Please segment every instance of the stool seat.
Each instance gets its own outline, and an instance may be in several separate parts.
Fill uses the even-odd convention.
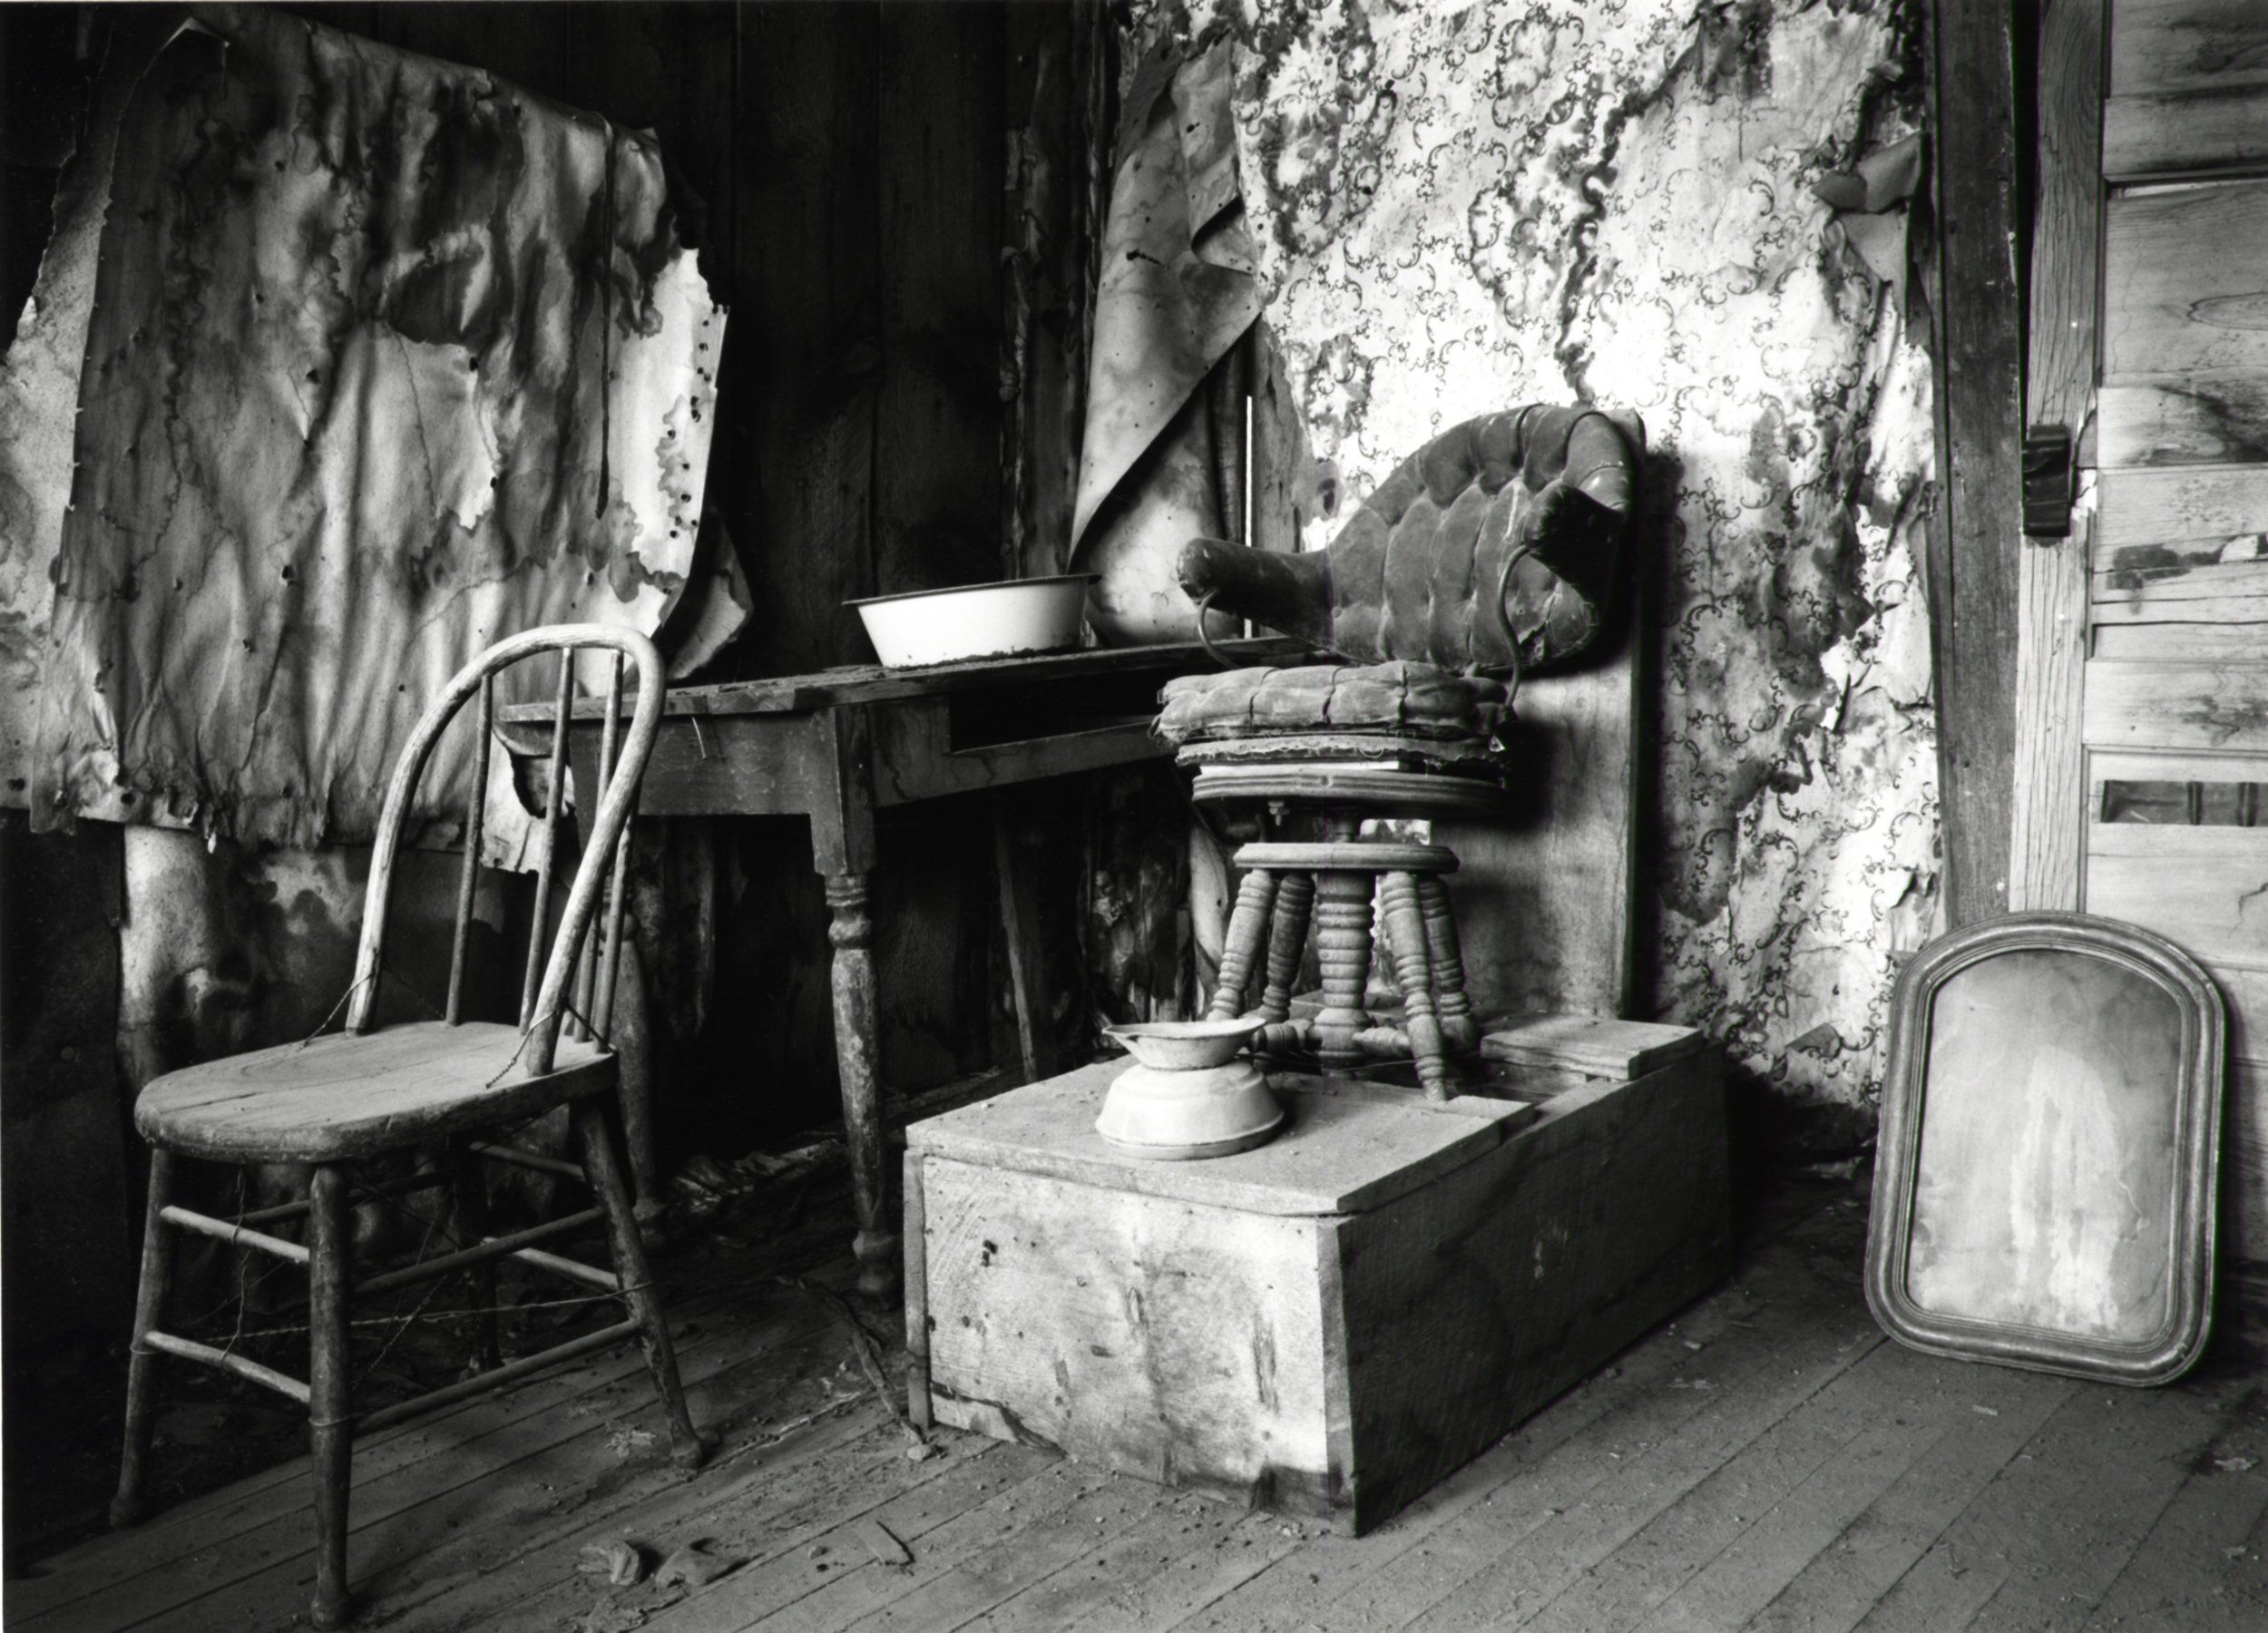
[[[1374,874],[1454,872],[1459,865],[1455,854],[1445,847],[1428,844],[1378,840],[1330,840],[1308,842],[1255,842],[1240,846],[1234,860],[1239,869],[1263,869],[1273,873],[1345,871]]]
[[[1503,785],[1495,777],[1443,774],[1341,762],[1294,763],[1244,763],[1228,766],[1201,765],[1190,797],[1197,802],[1246,801],[1297,801],[1344,811],[1374,811],[1382,815],[1412,817],[1460,816],[1487,818],[1501,814],[1507,804]]]
[[[617,1078],[617,1057],[588,1040],[562,1039],[551,1072],[530,1076],[520,1063],[525,1036],[515,1024],[431,1022],[398,1025],[364,1034],[335,1033],[198,1065],[155,1078],[135,1101],[134,1126],[150,1143],[188,1157],[225,1162],[332,1161],[430,1143],[469,1130],[518,1122],[579,1096],[611,1089]]]

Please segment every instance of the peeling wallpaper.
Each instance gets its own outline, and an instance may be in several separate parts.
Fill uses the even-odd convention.
[[[177,33],[142,70],[118,123],[109,185],[89,175],[107,156],[82,154],[27,324],[0,393],[10,461],[0,472],[0,626],[10,692],[0,725],[12,803],[29,803],[37,826],[83,817],[184,822],[242,841],[304,846],[367,835],[409,723],[464,660],[503,633],[579,618],[654,629],[683,585],[698,529],[722,320],[666,219],[661,161],[650,138],[551,105],[482,72],[392,50],[276,12],[245,6]],[[428,813],[461,812],[468,761],[453,733],[425,780]],[[519,696],[548,683],[525,665],[512,681]]]
[[[1651,451],[1638,547],[1653,562],[1657,738],[1652,866],[1655,1011],[1725,1039],[1735,1063],[1803,1099],[1863,1106],[1877,1095],[1895,961],[1930,934],[1937,914],[1937,784],[1928,619],[1920,568],[1933,464],[1931,378],[1924,337],[1906,333],[1901,288],[1851,254],[1813,185],[1910,134],[1919,99],[1916,11],[1892,0],[1693,5],[1688,0],[1401,6],[1342,0],[1246,6],[1201,3],[1143,12],[1128,58],[1158,30],[1235,38],[1237,152],[1272,331],[1288,361],[1311,441],[1357,499],[1426,438],[1460,419],[1521,402],[1590,400],[1642,415]]]

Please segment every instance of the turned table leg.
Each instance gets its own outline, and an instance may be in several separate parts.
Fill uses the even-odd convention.
[[[831,976],[835,1038],[857,1227],[853,1247],[860,1266],[859,1292],[879,1299],[893,1294],[898,1284],[898,1242],[887,1214],[887,1188],[877,1069],[878,1043],[871,911],[867,873],[828,874],[824,889],[830,911]]]

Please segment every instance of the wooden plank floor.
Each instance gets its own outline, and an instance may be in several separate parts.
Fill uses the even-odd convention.
[[[1048,1452],[943,1432],[924,1457],[869,1385],[839,1315],[823,1300],[767,1278],[680,1288],[681,1354],[697,1418],[720,1440],[708,1468],[689,1478],[666,1465],[643,1374],[631,1354],[594,1361],[377,1437],[357,1451],[351,1565],[371,1628],[736,1633],[740,1629],[1549,1629],[1559,1633],[1973,1629],[2268,1630],[2268,1389],[2237,1361],[2217,1359],[2174,1389],[2140,1393],[1922,1357],[1882,1341],[1859,1293],[1863,1195],[1816,1189],[1751,1235],[1737,1277],[1368,1537],[1351,1540],[1063,1462]],[[48,1633],[139,1628],[251,1632],[303,1626],[312,1572],[303,1466],[254,1477],[59,1556],[5,1587],[5,1626]],[[651,1563],[696,1540],[733,1568],[706,1584],[614,1587],[578,1569],[585,1548],[627,1540]]]

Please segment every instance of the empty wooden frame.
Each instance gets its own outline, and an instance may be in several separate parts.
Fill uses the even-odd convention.
[[[2224,1044],[2223,1002],[2203,969],[2170,941],[2128,925],[2075,913],[2009,914],[1940,939],[1910,962],[1896,988],[1868,1248],[1866,1295],[1878,1322],[1896,1339],[1920,1350],[2137,1385],[2166,1384],[2195,1362],[2209,1332]]]

